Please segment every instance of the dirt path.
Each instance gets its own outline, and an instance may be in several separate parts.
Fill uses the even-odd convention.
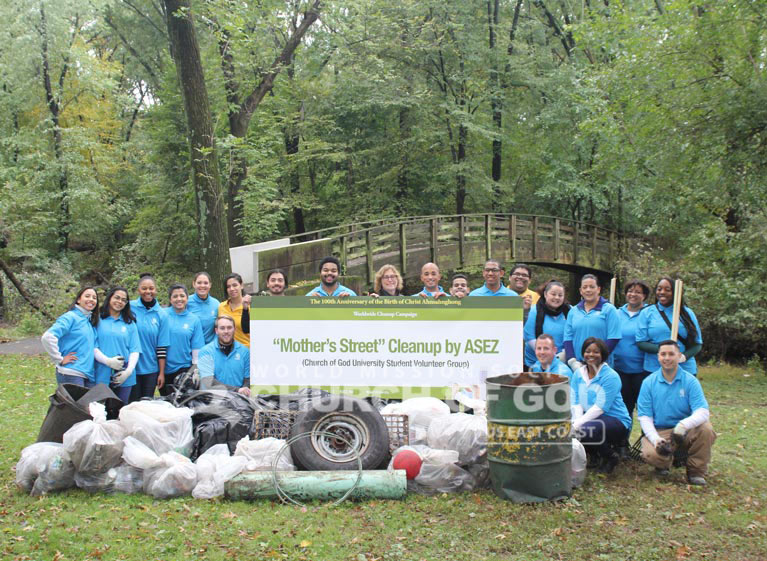
[[[0,343],[0,355],[7,354],[17,354],[34,355],[45,354],[45,352],[40,341],[40,338],[35,337],[16,341]]]

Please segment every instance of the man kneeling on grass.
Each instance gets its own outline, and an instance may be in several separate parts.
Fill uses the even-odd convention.
[[[644,435],[641,440],[643,460],[655,467],[657,475],[667,476],[677,449],[687,452],[686,468],[688,482],[692,485],[706,485],[705,477],[711,457],[711,451],[716,435],[709,421],[709,407],[697,378],[679,367],[684,357],[675,341],[667,340],[659,344],[658,359],[662,367],[643,380],[637,403],[638,416]]]

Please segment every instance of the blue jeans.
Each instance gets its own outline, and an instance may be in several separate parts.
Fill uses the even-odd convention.
[[[92,382],[86,378],[72,375],[62,374],[57,371],[55,372],[57,384],[71,384],[83,387],[90,388],[94,386],[96,382]]]
[[[110,386],[110,388],[115,394],[123,403],[127,405],[130,401],[131,391],[133,390],[133,386]]]

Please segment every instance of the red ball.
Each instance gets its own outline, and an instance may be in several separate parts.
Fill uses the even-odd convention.
[[[415,452],[411,450],[402,450],[393,458],[393,469],[402,469],[406,471],[406,476],[408,480],[413,480],[420,472],[423,462],[420,456]]]

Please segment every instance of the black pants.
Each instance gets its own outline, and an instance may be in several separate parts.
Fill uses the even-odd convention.
[[[131,394],[131,402],[139,400],[143,398],[150,398],[154,397],[154,394],[157,383],[158,373],[153,373],[151,374],[137,374],[136,378],[137,382]]]
[[[171,394],[175,391],[174,383],[176,378],[180,375],[186,372],[189,367],[185,367],[172,373],[165,373],[164,378],[164,383],[163,387],[159,389],[160,396],[167,396]]]
[[[633,421],[633,411],[635,409],[642,383],[647,376],[649,376],[650,372],[630,373],[618,372],[622,383],[621,393],[628,412]],[[628,433],[626,439],[623,445],[628,446]]]
[[[595,419],[584,424],[581,430],[583,434],[580,439],[587,453],[605,457],[610,456],[614,446],[619,446],[621,442],[625,439],[628,432],[624,425],[617,418],[604,414]]]

